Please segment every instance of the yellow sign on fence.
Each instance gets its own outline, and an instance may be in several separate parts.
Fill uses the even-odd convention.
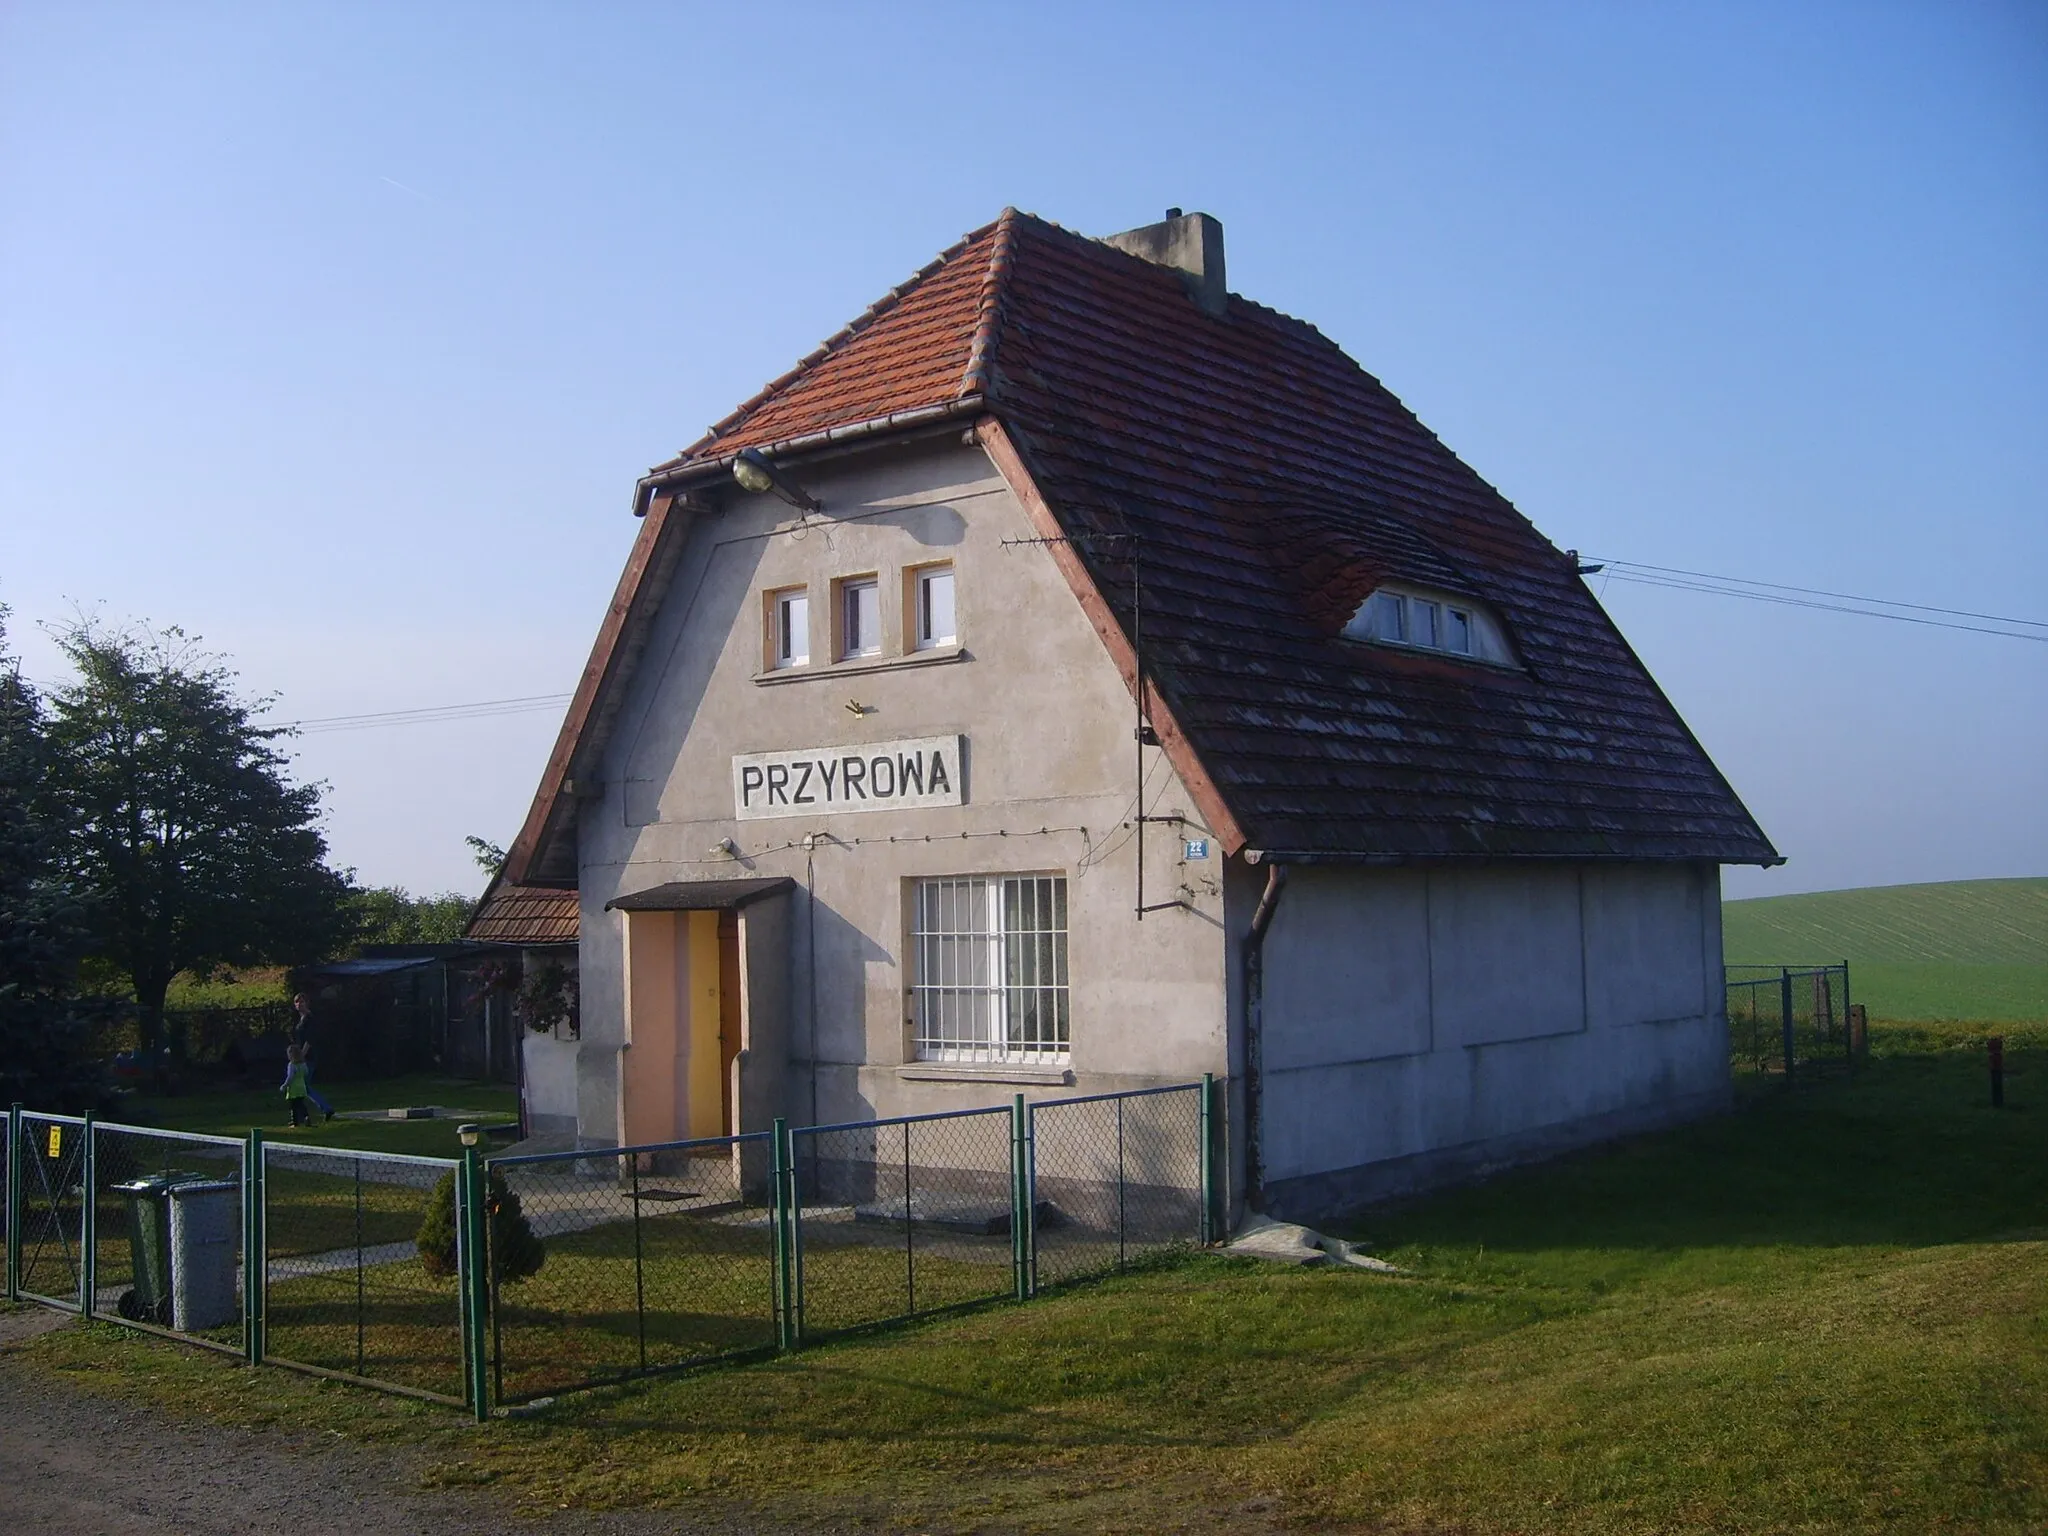
[[[62,1126],[53,1124],[48,1127],[47,1150],[46,1156],[51,1159],[58,1159],[61,1152]]]

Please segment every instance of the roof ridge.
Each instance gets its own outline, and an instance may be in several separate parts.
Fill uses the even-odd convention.
[[[909,277],[894,287],[786,370],[705,430],[699,438],[653,469],[657,471],[680,465],[715,440],[742,427],[747,419],[778,395],[883,318],[926,281],[1003,223],[1003,216],[964,235]],[[1005,209],[1004,218],[1016,210]]]
[[[1023,215],[1013,206],[1006,206],[995,222],[994,236],[977,303],[977,321],[957,398],[991,395],[993,363],[1003,320],[1003,295],[1014,259],[1018,224]]]

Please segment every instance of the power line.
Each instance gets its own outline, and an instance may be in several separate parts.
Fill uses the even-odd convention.
[[[1730,577],[1622,560],[1608,560],[1601,563],[1627,570],[1768,589],[1811,597],[1824,597],[1891,608],[1903,608],[1953,617],[1972,618],[1998,623],[2048,628],[2048,621],[2032,620],[1938,606],[1911,603],[1736,577]]]
[[[1905,602],[1630,561],[1589,557],[1589,562],[1604,565],[1609,578],[1640,585],[1738,598],[1771,604],[1884,619],[1999,637],[2048,643],[2048,622],[1931,605]],[[452,721],[494,718],[564,708],[574,695],[560,693],[304,719],[280,723],[305,735]],[[1984,621],[1976,624],[1957,622],[1968,619]]]
[[[1891,600],[1619,560],[1603,560],[1611,579],[1647,586],[1740,598],[1745,600],[1910,623],[1965,632],[2048,643],[2048,622]],[[1955,622],[1963,618],[1987,621],[1980,624]]]
[[[322,734],[338,731],[368,729],[456,720],[491,718],[561,708],[572,700],[572,694],[551,694],[469,702],[416,708],[304,719],[279,723],[302,734]]]

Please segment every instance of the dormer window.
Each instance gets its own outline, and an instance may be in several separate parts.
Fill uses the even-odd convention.
[[[1502,665],[1515,665],[1513,655],[1498,624],[1472,600],[1451,594],[1385,584],[1368,597],[1342,632],[1350,638],[1470,658]]]

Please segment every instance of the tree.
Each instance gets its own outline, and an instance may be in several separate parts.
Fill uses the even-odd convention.
[[[144,1059],[158,1064],[166,989],[180,971],[206,975],[224,966],[302,961],[327,953],[345,929],[343,877],[325,865],[326,843],[318,827],[321,785],[293,785],[275,743],[289,732],[254,723],[261,704],[238,697],[233,672],[177,628],[111,630],[85,618],[54,636],[78,675],[50,698],[48,787],[66,875],[89,904],[96,950],[130,978],[138,1002]]]
[[[415,897],[399,886],[350,889],[346,899],[355,944],[404,945],[459,943],[475,903],[455,892]]]
[[[488,1243],[499,1282],[519,1282],[538,1272],[545,1261],[545,1245],[524,1214],[520,1198],[497,1168],[487,1168]],[[456,1172],[451,1169],[437,1183],[414,1241],[424,1269],[432,1276],[444,1277],[457,1273],[458,1259],[455,1187]]]
[[[494,877],[501,871],[508,855],[504,848],[476,835],[467,835],[464,840],[471,852],[472,859],[487,877]]]
[[[5,648],[5,608],[0,606],[0,1103],[17,1101],[44,1110],[76,1112],[94,1108],[102,1096],[101,1069],[92,1048],[98,1009],[74,996],[78,966],[88,944],[84,909],[59,880],[55,844],[37,803],[49,760],[41,701]]]

